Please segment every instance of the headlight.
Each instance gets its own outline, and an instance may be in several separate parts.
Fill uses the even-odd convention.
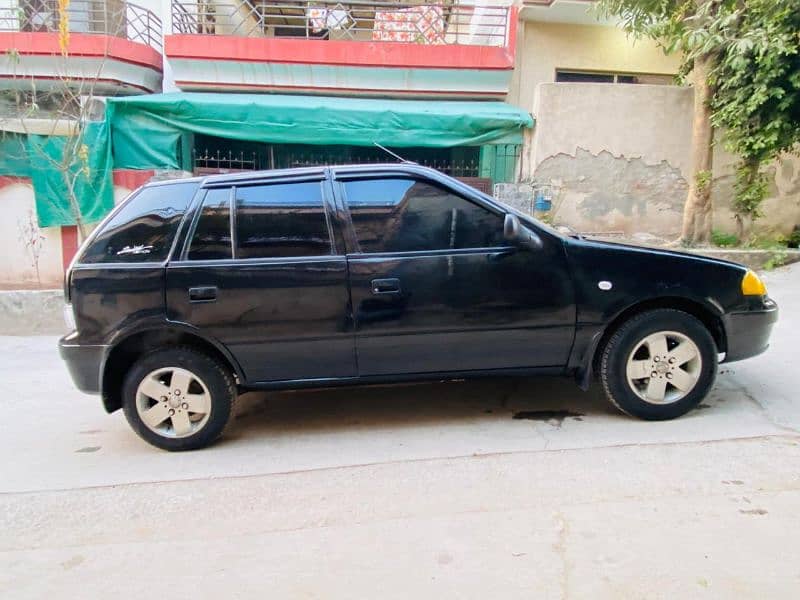
[[[76,324],[73,309],[72,303],[65,303],[63,310],[63,316],[66,327],[68,332],[76,331]]]
[[[749,269],[744,276],[741,283],[741,288],[743,295],[750,296],[754,295],[759,296],[766,295],[767,291],[765,284],[761,280],[756,273]]]

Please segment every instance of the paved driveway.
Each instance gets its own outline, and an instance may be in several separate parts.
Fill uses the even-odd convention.
[[[767,275],[768,286],[783,310],[771,350],[759,358],[722,367],[716,388],[700,409],[674,422],[644,423],[616,414],[597,389],[584,394],[568,381],[550,378],[493,380],[249,395],[242,399],[235,426],[225,441],[206,451],[173,455],[150,448],[129,431],[121,412],[106,416],[96,398],[75,392],[57,355],[54,338],[0,338],[0,594],[4,597],[140,597],[149,593],[179,598],[276,597],[363,598],[486,597],[797,597],[800,592],[800,492],[800,412],[796,398],[800,384],[796,340],[800,325],[800,264]]]

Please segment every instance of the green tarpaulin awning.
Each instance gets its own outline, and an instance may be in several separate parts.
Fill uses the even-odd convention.
[[[0,132],[0,175],[6,175],[31,178],[34,194],[39,227],[46,227],[76,224],[79,220],[85,224],[97,222],[105,216],[114,206],[111,157],[107,122],[89,122],[76,137],[53,135],[41,135]],[[68,143],[73,149],[64,151]],[[72,187],[73,195],[68,192],[68,187]]]
[[[403,100],[264,94],[170,93],[109,99],[108,118],[111,124],[114,165],[118,168],[180,168],[178,151],[182,134],[201,134],[239,140],[269,143],[372,146],[375,142],[390,147],[435,147],[478,146],[502,140],[506,143],[522,143],[522,129],[533,126],[533,119],[527,112],[502,102]]]
[[[113,207],[112,152],[114,168],[151,169],[181,169],[181,148],[187,134],[202,134],[237,140],[266,143],[371,146],[376,142],[388,147],[448,147],[522,143],[522,130],[533,125],[533,118],[523,110],[501,102],[399,100],[312,96],[203,93],[172,93],[108,99],[105,122],[86,124],[80,142],[83,150],[59,170],[53,166],[63,162],[66,137],[11,134],[0,136],[0,174],[30,177],[34,188],[39,226],[74,224],[76,211],[86,223],[97,221]],[[63,171],[74,175],[74,203],[70,202]]]

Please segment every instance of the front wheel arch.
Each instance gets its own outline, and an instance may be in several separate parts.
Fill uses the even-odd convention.
[[[664,420],[681,416],[698,405],[706,396],[713,385],[716,376],[718,357],[716,344],[706,326],[690,313],[674,309],[657,309],[638,314],[628,320],[614,333],[602,353],[600,376],[608,400],[626,414],[648,420]]]
[[[580,365],[575,373],[576,378],[583,389],[588,389],[593,374],[599,373],[599,363],[606,345],[611,337],[624,323],[642,313],[657,309],[673,309],[685,312],[700,320],[709,331],[717,347],[718,352],[723,353],[727,351],[727,342],[724,325],[720,314],[707,305],[695,300],[679,296],[665,296],[641,301],[628,306],[614,315],[609,322],[593,339],[586,351]]]

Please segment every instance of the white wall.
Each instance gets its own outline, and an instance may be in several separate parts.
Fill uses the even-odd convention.
[[[29,183],[13,183],[0,188],[0,205],[3,211],[3,217],[0,221],[0,288],[11,289],[44,287],[57,288],[61,286],[62,274],[61,232],[59,227],[41,229],[37,227],[33,189]],[[37,235],[42,237],[41,244],[41,252],[38,259],[39,277],[37,281],[35,261],[29,240]],[[32,222],[33,230],[29,229]]]
[[[136,3],[152,12],[162,20],[163,35],[169,35],[172,31],[171,0],[136,0]],[[163,74],[162,91],[166,93],[178,91],[178,89],[175,85],[171,67],[162,53],[163,61]]]

